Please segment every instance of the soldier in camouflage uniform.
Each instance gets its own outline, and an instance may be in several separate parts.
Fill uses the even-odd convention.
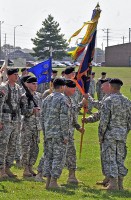
[[[111,95],[105,99],[105,100],[102,105],[101,110],[100,116],[99,133],[99,141],[102,145],[102,149],[103,163],[104,171],[106,175],[110,179],[109,184],[107,187],[108,190],[117,190],[115,189],[123,190],[123,178],[127,175],[128,169],[124,166],[124,162],[126,157],[126,141],[129,130],[131,130],[131,101],[120,93],[120,89],[123,84],[121,80],[119,79],[112,79],[110,82],[110,87]]]
[[[51,188],[55,187],[53,188],[59,187],[57,183],[57,180],[60,176],[65,163],[65,159],[67,147],[67,144],[69,136],[70,106],[70,105],[65,96],[63,93],[65,84],[64,80],[58,78],[56,79],[55,79],[53,84],[54,86],[54,92],[46,97],[43,102],[41,115],[42,127],[44,134],[44,164],[43,175],[48,178],[47,179],[46,188],[50,187]]]
[[[102,99],[105,95],[106,94],[102,92],[101,87],[101,81],[105,79],[106,77],[106,72],[102,72],[101,74],[101,78],[99,78],[96,84],[96,91],[98,100],[101,101]]]
[[[69,171],[69,175],[67,181],[67,183],[71,183],[78,184],[78,181],[75,174],[76,172],[76,151],[74,143],[74,131],[76,127],[75,128],[72,121],[71,132],[70,130],[70,135],[68,143],[66,159],[66,165]],[[67,97],[70,98],[71,105],[72,109],[72,117],[77,121],[78,114],[80,109],[85,102],[84,103],[84,99],[81,103],[82,97],[82,96],[77,87],[73,96]],[[73,79],[75,75],[74,67],[67,67],[65,70],[65,78],[66,80]],[[79,129],[80,132],[84,131],[80,129]]]
[[[23,177],[30,177],[36,175],[32,169],[32,168],[35,163],[36,162],[39,150],[38,144],[39,140],[39,130],[41,130],[40,121],[40,114],[41,100],[37,92],[36,93],[37,87],[37,79],[34,77],[30,77],[26,80],[26,84],[28,88],[28,89],[33,97],[33,99],[28,95],[27,94],[22,95],[21,100],[21,114],[24,116],[23,121],[23,125],[21,131],[21,144],[22,164],[24,168]],[[34,100],[37,105],[37,108],[33,101]]]
[[[0,176],[1,178],[8,177],[13,177],[17,176],[13,174],[10,170],[11,167],[13,163],[16,149],[16,143],[18,131],[18,127],[20,118],[20,102],[21,94],[19,85],[17,84],[16,83],[18,79],[18,71],[20,71],[16,68],[17,69],[7,69],[7,72],[8,80],[5,84],[5,85],[0,86],[0,99],[1,103],[0,112]]]
[[[82,122],[87,123],[92,123],[96,122],[100,120],[100,117],[101,107],[104,101],[110,94],[110,90],[109,83],[110,79],[109,78],[104,80],[103,79],[101,87],[102,91],[106,94],[101,101],[95,100],[90,96],[88,98],[88,103],[89,101],[91,105],[92,103],[92,107],[96,107],[95,108],[99,110],[88,117],[84,119],[82,119]],[[100,143],[100,150],[101,160],[102,172],[105,177],[103,181],[97,181],[96,184],[99,185],[107,186],[108,182],[109,182],[109,178],[107,177],[106,176],[104,172],[103,162],[102,151],[102,146]]]
[[[62,104],[65,108],[64,107],[62,110],[58,110],[60,109],[59,104],[52,104],[52,101],[57,100],[56,102],[59,102],[57,98],[58,98],[58,94],[56,93],[55,95],[56,90],[56,86],[55,84],[58,83],[59,80],[64,81],[62,79],[58,79],[54,80],[54,85],[55,92],[50,95],[44,100],[43,105],[45,104],[45,109],[42,110],[43,115],[46,121],[45,121],[43,125],[46,128],[46,125],[50,124],[47,118],[46,113],[47,112],[49,117],[50,115],[51,117],[50,123],[53,124],[49,126],[47,130],[55,130],[56,128],[58,134],[53,133],[54,134],[51,136],[50,136],[50,131],[48,134],[49,139],[47,141],[51,143],[54,141],[54,146],[60,136],[58,135],[59,132],[64,131],[66,135],[64,136],[68,138],[68,145],[70,140],[71,142],[71,129],[73,125],[77,130],[82,131],[82,129],[76,121],[76,118],[73,119],[73,113],[71,99],[68,97],[74,94],[76,85],[75,84],[73,81],[69,80],[68,79],[65,83],[66,85],[64,91],[66,93],[66,97],[62,94],[59,94],[60,97],[62,95],[62,97],[60,98],[64,98],[64,103],[63,105],[61,99],[61,107],[62,109]],[[48,164],[47,159],[49,155],[48,151],[50,151],[49,146],[48,149],[45,148],[44,160],[45,158],[44,167],[44,174],[48,173],[47,174],[46,176],[48,177],[46,187],[54,187],[58,187],[56,179],[59,178],[60,175],[64,166],[66,158],[66,155],[67,145],[65,150],[65,145],[64,148],[62,143],[60,150],[57,142],[55,147],[59,154],[59,150],[60,152],[61,156],[56,152],[56,155],[54,155],[54,159],[53,170],[51,170],[51,172],[50,176],[52,177],[51,181],[50,181],[48,167],[50,167],[46,164]],[[59,119],[57,122],[56,120],[58,119],[57,114],[58,116],[61,112],[61,120],[63,119],[64,121],[59,124]],[[54,105],[56,109],[54,110],[51,109],[51,105],[53,105]],[[50,108],[49,111],[51,112],[49,116],[49,114],[46,109],[48,109],[48,107]],[[46,144],[46,139],[45,141],[45,146],[46,148],[47,147]],[[61,159],[62,154],[65,156],[62,158]],[[46,130],[45,131],[45,139],[46,137]],[[50,185],[49,185],[48,181],[49,179],[50,183]],[[58,124],[58,128],[56,125],[56,124]],[[52,136],[53,138],[54,138],[52,142]],[[57,140],[55,141],[54,139],[56,138]],[[65,114],[65,110],[66,112],[66,117]],[[53,125],[55,124],[55,128]],[[50,140],[50,137],[51,137],[51,142]],[[56,159],[58,160],[55,161],[55,158]],[[60,130],[57,130],[57,129],[59,129],[60,128]],[[63,150],[64,151],[64,155],[63,152]],[[60,161],[61,163],[61,164],[59,163]],[[42,119],[43,121],[43,116]],[[58,138],[55,137],[57,136]],[[54,116],[53,114],[54,112]],[[54,117],[55,115],[55,119]],[[46,123],[47,120],[47,124]],[[62,127],[62,131],[61,128]]]
[[[17,137],[16,146],[16,154],[15,155],[16,167],[21,168],[22,167],[21,162],[21,129],[23,121],[23,117],[21,114],[21,119],[19,125],[19,129]],[[25,75],[21,76],[19,81],[23,81],[24,82],[31,76],[24,74]],[[24,94],[25,93],[25,89],[23,87],[21,83],[19,84],[20,86],[21,94]],[[26,68],[21,68],[25,71],[26,71]]]

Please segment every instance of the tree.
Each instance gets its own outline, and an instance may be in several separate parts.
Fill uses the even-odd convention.
[[[61,29],[58,22],[54,21],[54,18],[50,15],[48,15],[48,18],[43,21],[42,24],[43,27],[36,33],[36,38],[32,39],[31,39],[33,43],[36,46],[32,49],[34,50],[34,54],[33,52],[32,55],[37,57],[39,60],[42,59],[49,58],[50,54],[49,50],[52,46],[53,52],[53,59],[59,59],[63,58],[66,54],[66,51],[68,46],[67,42],[64,38],[64,34],[62,34],[60,33]]]

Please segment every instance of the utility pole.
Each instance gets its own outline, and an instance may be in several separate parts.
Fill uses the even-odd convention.
[[[123,41],[123,45],[124,43],[124,41],[126,37],[124,36],[122,37]]]
[[[109,29],[108,28],[106,29],[102,29],[107,35],[106,34],[107,46],[108,48],[109,44]]]
[[[0,59],[1,61],[1,56],[2,52],[1,47],[1,26],[4,22],[5,21],[0,21]]]
[[[130,36],[131,28],[129,28],[129,44],[130,42]]]

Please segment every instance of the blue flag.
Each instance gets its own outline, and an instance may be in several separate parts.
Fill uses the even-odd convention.
[[[29,69],[28,68],[28,72],[30,72],[34,74],[37,78],[38,82],[38,84],[50,82],[51,81],[52,65],[52,61],[50,57],[49,59],[34,66]]]

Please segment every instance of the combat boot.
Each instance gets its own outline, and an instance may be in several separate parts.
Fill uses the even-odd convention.
[[[120,176],[118,176],[118,184],[119,190],[124,190],[123,185],[123,183],[124,177]]]
[[[104,185],[102,186],[107,187],[109,183],[109,177],[106,177],[102,180],[104,181],[97,181],[96,184],[99,185]]]
[[[78,184],[79,182],[76,177],[75,174],[75,170],[71,169],[69,171],[69,176],[67,182],[67,183]]]
[[[36,182],[46,182],[43,178],[42,173],[38,172],[38,174],[36,174],[35,179]]]
[[[50,184],[51,178],[52,177],[47,177],[46,183],[46,187],[44,188],[48,189]]]
[[[49,186],[47,185],[49,189],[54,188],[60,188],[60,187],[57,182],[57,179],[56,178],[52,178],[49,180],[48,178],[48,183],[50,180]]]
[[[4,179],[5,178],[9,178],[9,177],[6,173],[4,168],[2,169],[0,169],[0,178]]]
[[[117,178],[110,178],[109,183],[109,185],[105,188],[108,190],[119,190],[118,186],[118,182]]]
[[[30,172],[29,167],[30,166],[26,165],[24,167],[23,177],[32,177],[32,173]]]
[[[17,177],[17,175],[12,173],[9,167],[5,167],[5,171],[7,175],[11,178],[13,178]]]
[[[36,176],[36,173],[33,171],[32,166],[29,166],[29,170],[32,175],[32,176]]]

